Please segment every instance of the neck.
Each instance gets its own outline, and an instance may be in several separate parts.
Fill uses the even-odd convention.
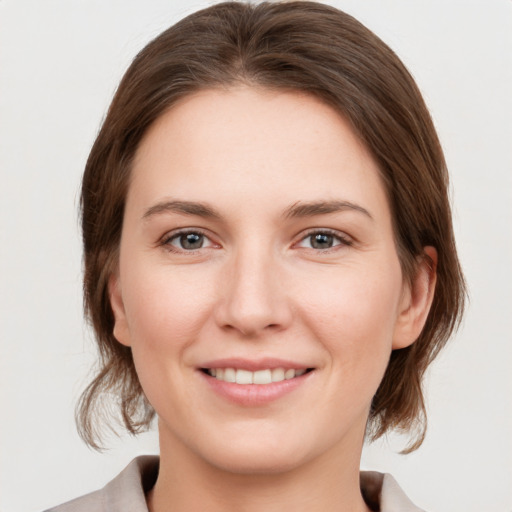
[[[360,450],[346,451],[342,449],[334,449],[292,469],[274,472],[258,473],[254,472],[238,473],[214,466],[191,452],[181,444],[160,434],[161,454],[159,475],[155,485],[148,495],[149,512],[183,512],[193,510],[208,510],[212,512],[231,512],[243,510],[245,512],[274,512],[286,510],[297,512],[370,512],[360,493],[359,478],[359,463],[362,446],[362,439],[354,445]],[[350,440],[349,447],[355,444]]]

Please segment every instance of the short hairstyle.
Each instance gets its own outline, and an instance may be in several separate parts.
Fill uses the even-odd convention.
[[[100,354],[98,373],[82,395],[77,407],[77,422],[81,436],[91,447],[100,448],[101,427],[105,425],[103,413],[113,413],[112,398],[116,401],[124,427],[133,434],[147,428],[155,414],[139,383],[130,348],[122,345],[113,337],[114,317],[109,300],[108,281],[117,269],[125,203],[133,159],[142,138],[152,123],[182,98],[201,90],[247,84],[274,90],[300,91],[319,98],[345,118],[378,164],[392,214],[395,242],[404,278],[410,280],[414,277],[420,259],[425,258],[424,246],[434,246],[438,252],[437,281],[431,309],[419,338],[409,347],[393,351],[383,379],[373,399],[366,432],[372,441],[392,429],[410,433],[412,440],[404,452],[415,450],[425,438],[426,416],[421,384],[425,371],[460,321],[465,301],[465,285],[455,247],[448,193],[448,175],[442,150],[429,113],[415,82],[395,53],[374,34],[351,16],[330,6],[308,1],[287,2],[265,2],[255,5],[238,2],[221,3],[189,15],[154,39],[135,58],[122,79],[88,158],[82,182],[81,204],[84,256],[84,308],[95,332]]]

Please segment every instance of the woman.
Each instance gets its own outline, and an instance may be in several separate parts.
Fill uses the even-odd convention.
[[[392,429],[412,432],[408,452],[420,446],[425,433],[421,378],[459,321],[463,306],[464,284],[454,244],[444,158],[429,115],[415,83],[391,50],[353,18],[331,7],[307,1],[253,5],[222,3],[189,16],[156,38],[136,58],[122,80],[88,160],[82,184],[82,218],[85,259],[85,303],[98,339],[103,367],[83,395],[77,414],[82,435],[89,445],[99,447],[99,420],[94,417],[106,395],[117,395],[123,423],[132,434],[146,428],[157,413],[161,458],[139,458],[102,490],[54,509],[66,510],[284,510],[417,510],[389,475],[358,472],[364,436],[375,439]]]

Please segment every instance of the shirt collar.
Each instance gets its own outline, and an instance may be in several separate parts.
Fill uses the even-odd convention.
[[[113,512],[147,512],[145,495],[153,486],[158,475],[159,461],[159,456],[141,456],[134,459],[117,477],[103,488],[103,501],[106,510]],[[425,512],[412,503],[391,475],[372,471],[362,471],[360,475],[361,489],[363,496],[369,506],[373,509],[380,512]]]

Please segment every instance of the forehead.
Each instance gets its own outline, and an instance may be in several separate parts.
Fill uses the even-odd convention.
[[[222,204],[233,204],[235,196],[252,203],[261,197],[284,202],[338,199],[347,194],[353,196],[347,199],[372,202],[385,200],[378,167],[347,121],[336,111],[313,96],[297,92],[270,91],[265,89],[242,86],[237,88],[206,90],[186,97],[161,116],[149,129],[138,148],[134,161],[132,181],[128,200],[149,201],[159,196],[169,195],[190,200],[213,200]]]

